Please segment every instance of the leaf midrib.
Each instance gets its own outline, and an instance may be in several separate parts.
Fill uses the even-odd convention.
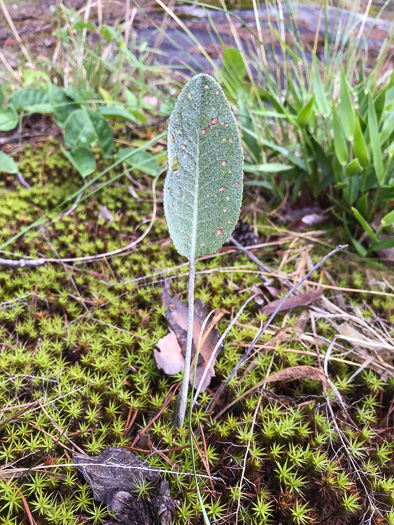
[[[199,96],[198,111],[198,121],[199,125],[196,131],[197,136],[196,145],[197,158],[196,159],[196,172],[194,188],[194,207],[193,211],[192,234],[190,254],[190,259],[193,260],[195,259],[196,245],[197,227],[198,223],[198,218],[199,186],[199,182],[200,174],[199,169],[200,147],[200,137],[199,128],[201,127],[201,123],[200,119],[201,115],[201,91],[199,88],[197,91]]]

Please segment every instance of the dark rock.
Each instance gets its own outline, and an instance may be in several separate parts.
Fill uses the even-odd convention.
[[[148,464],[142,461],[134,454],[124,449],[109,447],[99,456],[94,457],[82,456],[74,456],[74,463],[77,469],[92,488],[94,499],[105,503],[110,511],[115,513],[114,518],[107,525],[123,524],[128,525],[171,525],[174,511],[179,503],[171,499],[168,482],[161,479],[159,472]],[[142,484],[149,485],[149,496],[140,499],[135,489]]]

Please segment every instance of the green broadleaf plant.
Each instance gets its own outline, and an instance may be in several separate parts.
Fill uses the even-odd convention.
[[[179,253],[189,259],[189,272],[188,329],[183,383],[179,411],[176,421],[177,426],[182,426],[184,421],[190,372],[194,302],[194,282],[196,258],[200,256],[215,253],[231,235],[239,218],[243,187],[243,154],[237,124],[224,94],[218,83],[209,75],[201,74],[192,78],[183,89],[179,96],[169,120],[168,135],[168,170],[164,187],[164,208],[170,235]]]
[[[0,172],[11,174],[17,174],[19,170],[17,166],[12,158],[6,154],[0,151]]]

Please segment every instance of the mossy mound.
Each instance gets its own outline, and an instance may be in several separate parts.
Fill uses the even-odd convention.
[[[171,423],[176,397],[147,431],[150,440],[133,443],[138,433],[161,409],[168,393],[182,378],[165,376],[157,367],[153,353],[156,343],[168,330],[160,295],[165,278],[171,278],[174,291],[185,301],[187,293],[187,268],[176,268],[183,263],[170,242],[160,205],[150,234],[129,253],[87,264],[55,263],[35,268],[0,269],[0,397],[2,406],[0,420],[0,514],[4,524],[27,523],[26,504],[38,524],[104,523],[109,511],[92,500],[90,488],[81,481],[72,465],[72,455],[78,448],[90,455],[99,455],[105,446],[130,447],[153,466],[164,470],[174,498],[182,501],[176,523],[202,523],[201,507],[196,493],[187,428],[174,432]],[[276,371],[301,365],[320,366],[314,343],[299,339],[296,326],[301,310],[279,315],[259,343],[268,347],[258,350],[233,379],[212,413],[206,409],[216,389],[229,375],[265,318],[258,304],[250,302],[229,335],[216,365],[216,376],[207,392],[202,394],[192,416],[199,451],[195,455],[201,493],[211,523],[240,523],[325,524],[360,523],[364,516],[376,523],[394,523],[394,448],[392,439],[394,379],[384,380],[367,368],[350,380],[359,365],[353,366],[345,350],[329,363],[329,376],[347,405],[346,413],[335,396],[321,382],[305,379],[273,383],[265,389],[242,395]],[[139,200],[129,192],[125,176],[99,190],[62,216],[58,214],[40,228],[34,228],[8,248],[20,256],[67,258],[110,252],[135,240],[146,229],[152,214],[152,178],[140,176]],[[58,152],[58,143],[54,142],[25,150],[21,170],[31,188],[23,188],[10,177],[2,181],[3,204],[0,210],[0,242],[4,242],[80,188],[81,180]],[[222,333],[262,277],[247,257],[224,249],[220,256],[199,261],[195,293],[211,308],[225,308],[227,312],[218,325]],[[345,298],[368,320],[374,314],[385,316],[386,331],[393,336],[393,298],[390,294],[372,296],[350,291]],[[343,256],[328,268],[339,286],[369,290],[365,274],[358,262]],[[280,246],[265,248],[264,262],[276,268],[286,249],[302,252],[305,240],[301,235],[298,241],[286,240]],[[322,360],[336,331],[322,319],[316,323],[316,333],[322,337],[318,350]],[[262,216],[257,216],[263,240],[273,240],[272,229]],[[294,273],[300,257],[290,258],[281,271]],[[112,214],[113,222],[98,216],[103,205]],[[325,249],[317,245],[310,253],[317,261]],[[278,342],[272,338],[282,330],[288,334]],[[110,181],[118,172],[109,172],[101,182]],[[219,412],[238,398],[238,402],[218,417]],[[303,332],[313,331],[309,320]],[[330,284],[322,273],[322,284]]]

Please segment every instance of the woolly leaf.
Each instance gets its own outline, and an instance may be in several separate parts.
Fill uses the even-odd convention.
[[[243,157],[240,139],[236,122],[229,105],[219,84],[210,76],[203,74],[194,77],[188,82],[180,94],[170,118],[168,130],[168,169],[164,190],[164,207],[170,235],[179,253],[190,259],[203,255],[215,253],[231,235],[239,218],[243,185]]]

